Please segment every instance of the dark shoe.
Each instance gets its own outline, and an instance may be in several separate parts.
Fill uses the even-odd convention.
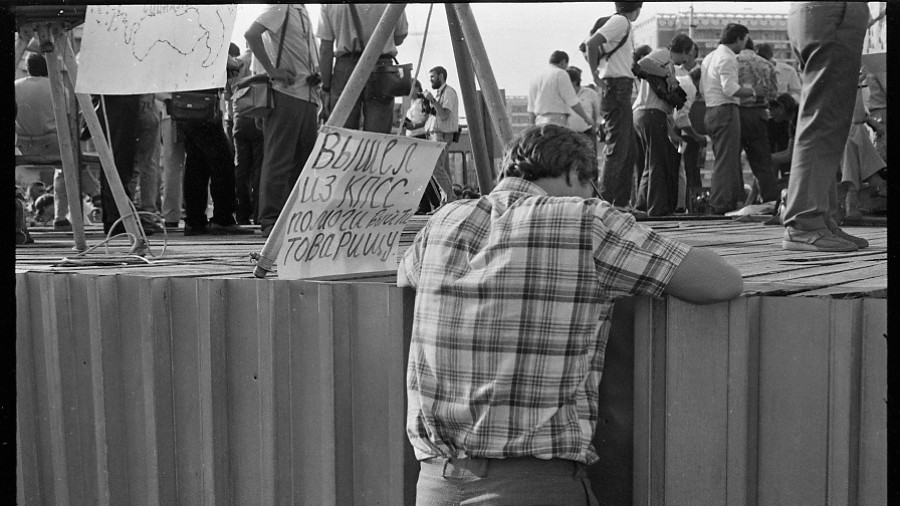
[[[142,221],[141,224],[144,230],[145,235],[150,236],[156,233],[163,233],[164,231],[162,227],[158,223],[154,222],[150,222]]]
[[[68,232],[73,230],[70,222],[66,218],[58,221],[54,221],[53,225],[54,231],[64,231]]]
[[[179,226],[179,222],[165,222],[165,228],[168,229],[177,229]]]
[[[237,224],[242,226],[246,226],[251,225],[250,219],[248,218],[244,218],[240,219],[236,219]]]
[[[811,231],[805,231],[789,226],[785,228],[783,236],[782,246],[784,250],[828,252],[852,252],[859,249],[857,245],[851,241],[846,240],[837,236],[827,228],[823,228]]]
[[[199,227],[195,227],[185,224],[183,232],[185,237],[186,236],[205,235],[209,234],[209,229],[205,226]]]
[[[254,232],[250,229],[243,228],[237,224],[233,224],[225,226],[215,223],[211,223],[207,226],[209,235],[252,235]]]
[[[870,245],[867,240],[863,238],[851,235],[845,232],[839,228],[835,228],[830,231],[837,237],[846,241],[848,241],[856,245],[860,249],[866,248]]]

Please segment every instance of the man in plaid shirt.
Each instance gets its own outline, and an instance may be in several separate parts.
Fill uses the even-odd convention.
[[[505,177],[488,196],[446,204],[432,217],[406,253],[398,271],[398,284],[417,290],[407,378],[408,407],[407,432],[421,465],[417,489],[417,504],[485,504],[499,499],[503,504],[596,504],[584,468],[599,459],[591,443],[596,424],[598,391],[614,299],[631,295],[671,295],[695,303],[711,303],[736,298],[743,288],[740,273],[712,251],[696,248],[662,237],[593,195],[598,166],[587,138],[565,127],[548,124],[528,129],[509,145],[503,163]]]

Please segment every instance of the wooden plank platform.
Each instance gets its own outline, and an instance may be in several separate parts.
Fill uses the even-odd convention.
[[[782,227],[734,220],[668,220],[664,221],[646,221],[642,223],[669,237],[675,238],[693,246],[709,247],[725,257],[742,272],[745,284],[744,295],[799,296],[838,298],[887,298],[887,227],[845,227],[847,232],[867,239],[871,244],[868,248],[851,253],[826,253],[785,251],[781,249]],[[165,241],[162,233],[149,237],[151,253],[145,260],[127,256],[127,239],[113,240],[108,253],[102,246],[79,258],[72,249],[72,233],[55,232],[49,228],[35,228],[30,230],[36,243],[16,247],[16,271],[58,271],[92,273],[100,275],[124,274],[151,277],[199,277],[244,278],[252,277],[253,263],[249,255],[260,251],[265,241],[259,233],[252,236],[202,236],[184,237],[181,229],[170,231]],[[401,251],[406,248],[428,217],[416,216],[410,220],[401,236]],[[99,225],[88,225],[86,232],[89,247],[99,244],[105,238]],[[393,282],[391,277],[354,278],[362,281]]]

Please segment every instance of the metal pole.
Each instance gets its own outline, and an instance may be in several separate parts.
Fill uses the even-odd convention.
[[[694,9],[693,2],[690,3],[689,18],[689,36],[693,41],[694,35]]]
[[[400,18],[407,4],[390,4],[385,10],[371,38],[367,43],[365,48],[325,125],[343,128],[352,109],[364,87],[387,40]],[[273,269],[283,242],[284,231],[288,221],[288,216],[296,201],[298,193],[296,184],[288,197],[261,251],[253,272],[256,277],[263,278]]]
[[[456,12],[450,4],[445,4],[446,11],[457,69],[459,76],[460,86],[466,113],[480,193],[486,196],[493,188],[491,165],[491,158],[487,148],[486,134],[482,117],[480,100],[475,87],[475,79],[471,57],[464,42],[464,38]]]

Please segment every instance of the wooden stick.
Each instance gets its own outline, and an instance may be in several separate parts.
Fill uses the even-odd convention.
[[[450,3],[456,11],[471,57],[475,72],[485,97],[495,131],[501,141],[505,145],[513,139],[513,133],[511,123],[506,111],[501,95],[490,65],[486,51],[469,3]]]
[[[125,192],[123,185],[116,168],[114,158],[103,131],[89,94],[81,93],[76,93],[76,97],[81,108],[85,121],[90,132],[99,157],[102,170],[107,179],[108,187],[112,194],[126,231],[134,236],[135,241],[131,251],[135,254],[143,254],[147,252],[146,237],[134,206]],[[75,87],[77,80],[77,66],[73,49],[67,38],[64,47],[64,60],[72,86]]]
[[[337,102],[326,124],[335,127],[343,127],[347,120],[369,77],[384,46],[405,9],[406,3],[399,4],[389,4],[382,15],[371,38],[367,43],[365,48]],[[284,229],[287,225],[288,216],[296,201],[298,193],[296,184],[289,196],[260,253],[254,272],[255,277],[263,278],[272,270],[283,242]]]
[[[76,252],[87,250],[83,219],[83,210],[78,181],[78,167],[71,135],[70,120],[67,110],[67,103],[60,62],[60,50],[55,47],[53,51],[45,53],[49,79],[61,161],[67,196]],[[38,34],[42,41],[50,38],[47,25],[43,25],[38,28]],[[55,25],[53,30],[55,36],[59,30]],[[60,37],[58,40],[65,40]]]
[[[492,164],[486,140],[480,100],[475,87],[475,77],[471,57],[468,51],[457,14],[451,4],[445,4],[446,12],[459,79],[474,158],[480,193],[484,196],[493,189]]]

